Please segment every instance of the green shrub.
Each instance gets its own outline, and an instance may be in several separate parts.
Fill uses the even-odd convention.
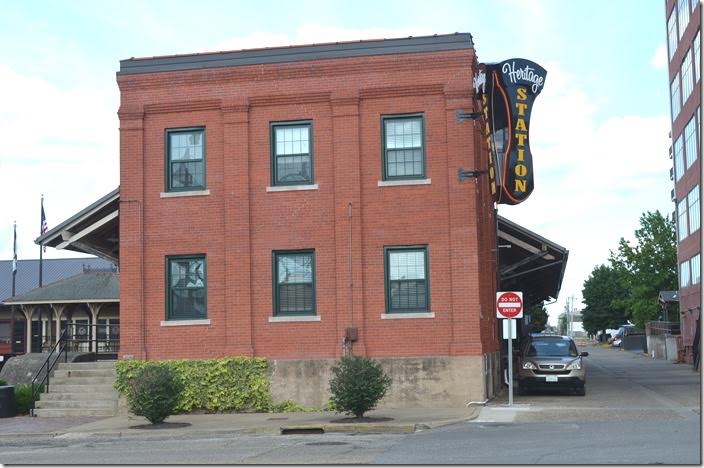
[[[270,412],[276,413],[283,413],[302,412],[309,411],[309,409],[292,400],[286,400],[271,405]]]
[[[267,411],[271,406],[268,375],[268,362],[262,358],[238,357],[227,357],[229,358],[192,360],[146,361],[137,360],[119,361],[116,367],[117,376],[115,388],[129,399],[130,383],[141,368],[157,363],[165,365],[173,370],[183,385],[183,389],[180,394],[174,411],[182,413],[198,409],[209,411]]]
[[[29,414],[31,407],[32,392],[32,388],[31,384],[19,384],[15,386],[14,395],[15,393],[15,404],[17,413],[22,415]],[[39,394],[44,391],[44,387],[42,384],[39,388],[39,390],[37,398],[39,398]]]
[[[8,384],[8,382],[4,380],[0,379],[0,386],[7,386]]]
[[[130,389],[127,399],[130,409],[134,414],[144,416],[153,424],[159,423],[174,413],[180,393],[183,389],[183,385],[177,375],[170,367],[160,364],[146,365],[138,371],[130,384]]]
[[[380,364],[372,359],[363,357],[342,357],[332,369],[333,375],[329,385],[332,406],[339,412],[343,412],[354,415],[360,419],[364,413],[374,408],[378,402],[385,394],[392,381],[385,373]]]

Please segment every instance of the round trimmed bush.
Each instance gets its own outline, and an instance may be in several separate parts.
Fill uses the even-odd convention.
[[[333,377],[329,384],[332,406],[338,411],[353,414],[358,418],[362,418],[365,412],[374,409],[379,400],[383,398],[391,383],[391,379],[383,370],[379,363],[370,358],[353,356],[341,358],[332,368]]]
[[[145,366],[139,370],[130,384],[130,388],[126,395],[130,409],[134,414],[144,416],[153,424],[161,423],[169,416],[175,413],[176,406],[178,402],[179,395],[183,388],[183,384],[170,367],[159,364]]]

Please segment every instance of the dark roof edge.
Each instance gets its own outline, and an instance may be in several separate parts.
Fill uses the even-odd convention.
[[[558,251],[567,252],[569,251],[566,248],[561,246],[558,244],[545,238],[534,232],[502,216],[498,215],[498,221],[506,224],[506,225],[523,233],[528,236],[533,238],[545,244]]]
[[[118,187],[98,200],[48,231],[34,240],[35,244],[42,245],[42,243],[60,233],[65,227],[92,211],[102,206],[117,196],[119,199],[119,185]]]
[[[380,55],[470,49],[474,46],[471,33],[455,33],[453,34],[359,41],[252,49],[238,51],[205,53],[142,58],[132,58],[120,61],[119,75],[189,70],[274,63]]]

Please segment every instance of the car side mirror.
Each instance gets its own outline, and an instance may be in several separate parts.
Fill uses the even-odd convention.
[[[586,357],[590,354],[587,352],[581,352],[580,355],[580,357]]]

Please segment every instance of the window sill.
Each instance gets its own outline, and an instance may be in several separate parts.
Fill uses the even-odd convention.
[[[266,189],[267,192],[279,192],[294,191],[317,190],[319,188],[318,184],[311,184],[309,185],[301,185],[279,186],[268,186]]]
[[[385,320],[386,319],[416,319],[431,318],[435,318],[434,312],[425,312],[407,313],[403,313],[400,312],[396,313],[386,314],[388,313],[381,314],[381,319]]]
[[[189,196],[203,196],[210,195],[210,190],[198,190],[196,191],[191,191],[169,192],[164,192],[160,193],[160,197],[163,198],[188,197]]]
[[[196,319],[192,320],[175,320],[161,321],[159,325],[167,327],[174,326],[181,326],[204,325],[210,325],[211,323],[210,319]]]
[[[299,316],[273,316],[269,317],[269,323],[288,322],[306,322],[321,321],[320,316],[316,315],[301,315]]]
[[[397,186],[416,185],[431,185],[431,178],[426,179],[418,179],[398,180],[378,181],[378,186],[381,187]]]

